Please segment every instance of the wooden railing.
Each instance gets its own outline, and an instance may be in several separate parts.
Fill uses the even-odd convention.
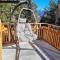
[[[18,60],[19,58],[19,53],[20,51],[19,46],[19,42],[16,36],[16,26],[15,25],[17,24],[11,24],[13,23],[9,24],[11,23],[2,23],[3,27],[4,27],[2,33],[2,47],[5,46],[10,46],[15,45],[16,47],[15,46],[16,50],[15,60]]]
[[[51,45],[58,49],[59,51],[60,49],[60,26],[56,26],[51,24],[43,23],[31,23],[33,32],[37,34],[38,35],[38,39],[41,40],[43,40],[47,42]],[[5,30],[1,33],[3,33],[2,38],[3,38],[2,41],[3,44],[8,44],[12,42],[16,41],[16,32],[15,25],[14,24],[10,24],[10,27],[9,24],[4,24]],[[11,27],[11,31],[10,29]]]
[[[4,31],[2,33],[2,44],[5,45],[9,44],[14,43],[17,41],[16,34],[15,24],[3,23],[4,27]]]
[[[38,34],[38,38],[41,40],[43,40],[47,42],[51,45],[58,49],[59,51],[60,49],[60,26],[52,25],[53,24],[41,23],[36,23],[35,25],[39,26],[38,27],[37,32]]]

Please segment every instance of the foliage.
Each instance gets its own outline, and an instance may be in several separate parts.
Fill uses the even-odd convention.
[[[54,0],[50,0],[50,5],[49,9],[45,8],[44,11],[45,12],[44,16],[46,13],[46,17],[44,17],[44,21],[48,23],[55,24],[56,18],[56,13],[58,4],[56,4]],[[43,19],[43,18],[42,17],[42,19]]]
[[[1,3],[0,6],[0,19],[4,21],[6,21],[10,20],[10,18],[11,12],[14,6],[13,7],[11,3]]]
[[[8,23],[10,20],[15,21],[15,18],[17,20],[19,14],[21,9],[24,7],[28,7],[28,5],[27,4],[23,4],[18,7],[15,11],[11,17],[11,13],[14,8],[17,4],[15,3],[0,3],[0,19],[5,22],[7,21]],[[37,8],[36,4],[32,3],[31,5],[34,5],[30,7],[33,8],[33,9],[36,13],[35,13],[37,16],[37,11],[36,8]]]

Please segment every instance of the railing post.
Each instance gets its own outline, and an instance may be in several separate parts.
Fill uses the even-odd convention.
[[[0,60],[2,60],[2,23],[0,21]]]

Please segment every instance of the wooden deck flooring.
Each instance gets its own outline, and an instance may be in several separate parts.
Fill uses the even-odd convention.
[[[50,59],[51,60],[60,60],[60,51],[59,51],[55,48],[50,45],[44,41],[42,40],[37,40],[39,41],[34,41],[35,43],[39,48],[39,49],[43,49],[42,50]]]
[[[34,41],[34,44],[41,50],[43,51],[43,52],[50,60],[60,60],[60,51],[57,50],[56,48],[53,47],[44,41],[42,40],[36,40],[36,41]],[[41,57],[41,55],[39,55],[29,43],[22,43],[20,44],[20,48],[24,48],[24,49],[21,49],[20,53],[19,60],[43,60],[43,58]],[[10,50],[9,49],[3,49],[2,60],[6,60],[6,59],[9,60],[10,59],[10,60],[14,60],[15,57],[15,49],[10,49]],[[27,50],[27,49],[30,49],[30,50]],[[24,50],[24,49],[26,49]],[[41,52],[40,52],[41,53]]]

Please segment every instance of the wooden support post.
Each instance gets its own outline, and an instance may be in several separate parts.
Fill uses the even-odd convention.
[[[2,60],[2,25],[0,21],[0,60]]]

